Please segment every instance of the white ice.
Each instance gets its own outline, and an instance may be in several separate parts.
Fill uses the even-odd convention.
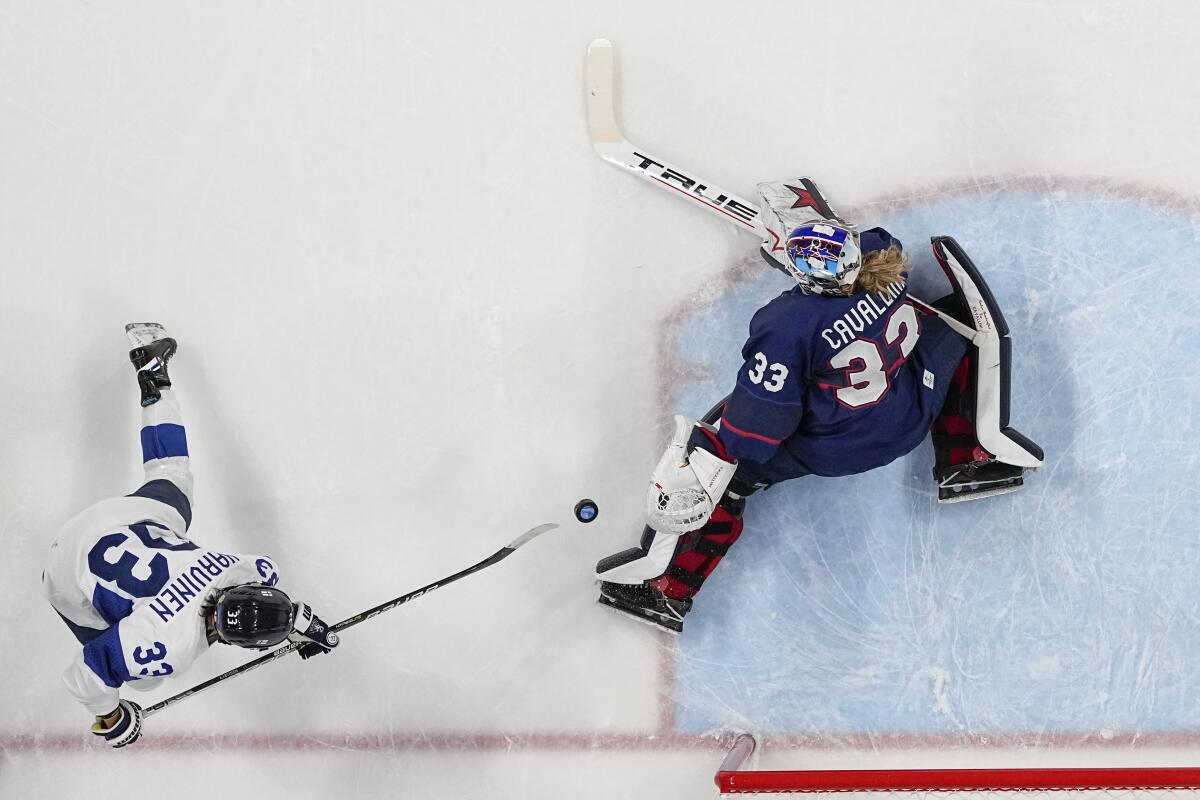
[[[1194,555],[1197,451],[1196,274],[1184,248],[1200,239],[1200,113],[1195,105],[1200,7],[1180,2],[760,2],[252,3],[0,2],[0,524],[1,797],[692,798],[712,795],[711,775],[734,728],[773,734],[772,766],[823,763],[883,764],[994,761],[1200,762],[1198,726],[1159,710],[1192,688],[1200,608],[1181,553]],[[1127,560],[1089,537],[1052,506],[1015,521],[1053,521],[1001,567],[1071,567],[1072,592],[1053,593],[1023,572],[975,606],[960,602],[982,567],[954,536],[986,523],[989,546],[1005,553],[1014,500],[935,510],[921,459],[857,481],[890,516],[865,516],[864,537],[832,543],[876,603],[917,574],[929,617],[952,642],[1022,644],[989,636],[1043,607],[1060,626],[1087,619],[1095,649],[1058,649],[1048,634],[1025,660],[1028,675],[1090,681],[1123,652],[1132,684],[1079,687],[1126,725],[1056,749],[1053,734],[1016,741],[1008,709],[961,651],[925,658],[942,638],[877,628],[863,641],[825,596],[817,625],[794,635],[768,615],[810,605],[772,604],[771,582],[837,577],[829,543],[817,536],[824,507],[802,482],[777,489],[752,525],[795,524],[802,535],[745,543],[701,597],[694,626],[676,643],[597,607],[590,572],[597,558],[631,544],[640,525],[642,491],[677,404],[700,403],[733,376],[689,397],[682,353],[723,364],[744,320],[723,317],[711,332],[696,323],[762,281],[751,238],[600,161],[587,143],[582,86],[585,47],[601,35],[617,46],[618,118],[630,140],[750,197],[755,182],[807,174],[863,222],[889,220],[913,236],[957,234],[1005,291],[1013,316],[1032,332],[1016,350],[1057,353],[1062,363],[1028,357],[1013,424],[1048,445],[1049,462],[1024,495],[1064,490],[1081,509],[1102,493],[1146,511],[1140,527],[1121,526]],[[563,525],[501,565],[354,629],[332,657],[274,664],[163,712],[128,753],[98,748],[57,677],[77,646],[40,595],[40,570],[53,529],[87,504],[137,487],[137,409],[122,324],[149,319],[165,322],[182,343],[172,370],[187,417],[198,496],[193,537],[216,550],[274,554],[292,591],[338,620],[475,562],[537,522]],[[1010,217],[1038,208],[1058,223],[1035,240],[1053,270],[1035,287],[993,259],[1029,240]],[[1162,637],[1147,641],[1128,614],[1107,628],[1095,608],[1121,609],[1148,576],[1161,578]],[[1166,493],[1133,480],[1156,450],[1121,447],[1173,422]],[[849,695],[860,685],[880,714],[846,713],[796,681],[816,675]],[[243,661],[246,654],[220,649],[150,702]],[[569,515],[581,496],[600,501],[600,520],[585,528]],[[1068,259],[1060,244],[1086,241],[1113,260]],[[967,224],[962,198],[990,203],[998,218]],[[1121,202],[1143,209],[1130,226],[1109,212]],[[1075,359],[1073,349],[1102,339],[1112,348]],[[1059,386],[1071,387],[1069,414],[1055,411]],[[889,697],[886,670],[908,670]],[[738,616],[740,596],[766,616]],[[991,730],[1021,751],[988,745]],[[1082,425],[1102,412],[1109,429]]]

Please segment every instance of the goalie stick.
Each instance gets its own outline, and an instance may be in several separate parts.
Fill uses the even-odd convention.
[[[586,82],[590,139],[595,149],[602,158],[661,188],[693,201],[743,230],[756,234],[765,242],[777,238],[763,222],[757,205],[651,153],[644,148],[636,147],[625,138],[616,122],[613,82],[614,72],[613,44],[605,39],[596,39],[589,46],[587,53]],[[977,345],[983,334],[909,293],[909,299],[925,313],[938,315],[953,330]],[[804,184],[821,206],[821,212],[831,218],[838,219],[812,182],[805,180]]]
[[[613,47],[607,39],[596,39],[589,46],[587,56],[587,81],[589,130],[593,145],[602,158],[668,190],[676,192],[745,230],[758,234],[765,240],[768,236],[757,207],[752,203],[693,175],[688,171],[673,165],[641,148],[636,148],[625,139],[615,120],[613,83],[614,67]]]
[[[525,544],[544,533],[557,528],[558,524],[546,523],[527,530],[507,545],[483,560],[465,569],[387,602],[369,609],[331,626],[332,630],[337,633],[425,595],[437,589],[485,569],[503,560]],[[253,670],[287,655],[300,647],[298,643],[290,643],[269,653],[199,684],[187,690],[148,707],[143,710],[143,718],[147,718],[179,702],[221,682]]]

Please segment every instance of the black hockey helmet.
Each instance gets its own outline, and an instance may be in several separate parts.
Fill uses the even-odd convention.
[[[214,620],[216,634],[221,641],[236,646],[255,649],[265,649],[280,643],[292,632],[295,619],[294,607],[289,597],[281,590],[262,584],[251,583],[230,587],[219,594],[216,601]]]

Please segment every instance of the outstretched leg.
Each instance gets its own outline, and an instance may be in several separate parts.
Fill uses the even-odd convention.
[[[142,423],[140,434],[144,470],[146,483],[133,494],[158,500],[176,508],[184,519],[185,527],[190,526],[191,508],[194,501],[194,479],[191,472],[186,434],[179,402],[166,368],[178,345],[159,323],[132,323],[126,326],[127,335],[134,346],[129,353],[130,360],[137,372],[137,379],[141,395]]]
[[[697,529],[679,535],[645,527],[638,547],[628,549],[602,559],[597,565],[596,573],[601,589],[600,604],[676,633],[681,632],[684,618],[690,609],[694,597],[741,534],[746,496],[754,491],[755,487],[744,485],[735,475],[707,521]],[[699,446],[698,436],[715,443],[714,435],[704,427],[693,428],[691,447]],[[720,419],[724,399],[701,420],[710,425]]]
[[[972,347],[954,375],[943,409],[931,427],[936,459],[934,473],[939,489],[939,502],[954,502],[1012,492],[1023,485],[1023,471],[1041,466],[1045,455],[1038,445],[1009,425],[1011,365],[1011,342],[1003,315],[984,279],[958,243],[950,237],[935,237],[932,241],[934,253],[953,288],[954,295],[937,305],[971,330]]]
[[[601,590],[600,603],[639,619],[658,625],[672,632],[681,632],[684,618],[692,606],[692,601],[706,580],[740,536],[743,528],[742,515],[746,500],[727,494],[706,523],[697,530],[678,536],[645,528],[640,546],[623,551],[601,560],[595,567]]]

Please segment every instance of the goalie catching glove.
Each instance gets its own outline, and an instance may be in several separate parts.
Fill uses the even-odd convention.
[[[676,426],[672,440],[653,472],[647,496],[647,521],[650,527],[659,532],[679,535],[695,530],[705,524],[722,498],[736,470],[737,463],[726,461],[707,451],[699,448],[688,451],[689,435],[694,423],[682,416],[675,415]]]

